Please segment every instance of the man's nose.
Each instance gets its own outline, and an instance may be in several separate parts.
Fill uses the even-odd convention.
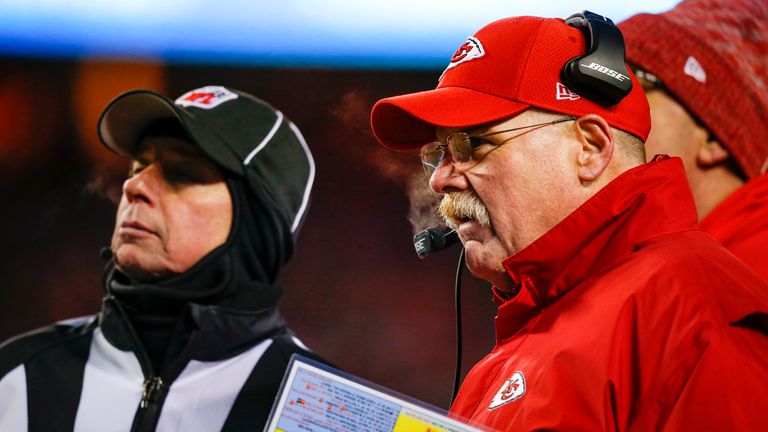
[[[159,167],[155,164],[150,164],[124,181],[123,186],[123,193],[129,202],[144,202],[153,206],[156,203],[157,189],[157,181],[161,175]]]
[[[468,181],[462,170],[458,168],[446,158],[440,162],[430,178],[429,184],[431,189],[437,193],[446,193],[462,191],[468,189]]]

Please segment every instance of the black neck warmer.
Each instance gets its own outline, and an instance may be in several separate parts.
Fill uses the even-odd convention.
[[[113,297],[126,313],[155,366],[172,353],[166,354],[165,347],[179,344],[168,343],[170,339],[185,338],[193,325],[185,312],[188,304],[209,305],[247,312],[252,312],[275,308],[283,290],[274,284],[280,269],[292,255],[293,241],[277,213],[248,192],[242,180],[228,175],[226,180],[233,202],[233,219],[231,231],[226,242],[212,251],[186,272],[158,282],[141,282],[133,280],[118,270],[111,264],[105,272],[105,283],[108,296]]]

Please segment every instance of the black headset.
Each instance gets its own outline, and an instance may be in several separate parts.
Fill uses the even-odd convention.
[[[586,54],[572,58],[564,66],[561,72],[561,78],[565,85],[579,94],[605,106],[615,105],[630,93],[632,89],[632,83],[629,72],[626,68],[624,39],[621,32],[611,20],[595,13],[586,10],[581,13],[574,14],[565,19],[565,23],[581,30],[585,37],[587,48]]]

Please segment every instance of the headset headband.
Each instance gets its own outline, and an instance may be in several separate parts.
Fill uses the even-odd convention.
[[[576,92],[605,106],[615,105],[630,93],[632,89],[632,83],[626,65],[624,40],[620,31],[611,20],[600,15],[585,10],[581,13],[574,14],[565,19],[565,23],[581,30],[585,37],[587,47],[587,51],[585,55],[572,58],[564,65],[561,75],[564,84]]]

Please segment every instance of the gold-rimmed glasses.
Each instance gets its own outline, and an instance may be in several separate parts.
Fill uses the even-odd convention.
[[[447,136],[444,143],[440,142],[436,142],[425,145],[420,149],[420,157],[424,168],[427,174],[431,175],[438,167],[447,153],[449,152],[452,164],[466,162],[473,159],[473,153],[476,148],[483,144],[488,143],[499,146],[505,144],[515,138],[536,129],[555,124],[576,119],[576,117],[570,116],[566,116],[552,121],[497,131],[489,132],[476,135],[470,135],[464,132],[453,132]],[[532,129],[507,139],[502,144],[496,144],[484,138],[491,136],[526,129]]]

